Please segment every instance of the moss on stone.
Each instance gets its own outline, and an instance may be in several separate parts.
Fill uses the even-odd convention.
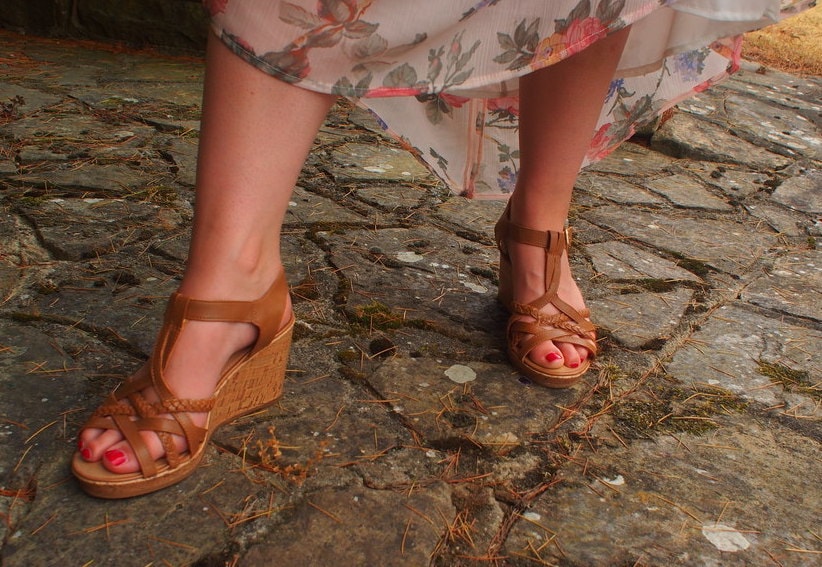
[[[142,190],[127,195],[129,199],[143,202],[147,202],[158,205],[165,206],[173,205],[179,200],[177,191],[172,187],[161,185],[148,187]]]
[[[806,371],[795,370],[778,363],[771,363],[760,359],[757,364],[757,371],[761,374],[769,378],[772,383],[781,385],[785,391],[807,395],[816,400],[822,399],[822,387],[812,382],[809,373]]]
[[[380,330],[385,330],[396,329],[402,326],[406,322],[404,316],[392,312],[391,308],[377,301],[371,303],[355,307],[352,322],[358,325],[369,329]]]
[[[676,282],[669,280],[649,278],[636,281],[637,285],[650,292],[659,293],[674,291],[677,287]]]
[[[650,438],[657,434],[684,433],[695,435],[702,435],[719,427],[714,418],[719,415],[743,411],[749,404],[732,393],[721,388],[706,386],[690,389],[685,389],[666,384],[660,384],[647,390],[644,399],[625,399],[616,403],[613,412],[618,428],[624,436],[638,438]]]
[[[367,378],[365,373],[355,369],[348,366],[341,366],[338,370],[343,377],[349,380],[359,382],[363,381]]]
[[[704,262],[691,258],[687,258],[680,254],[673,254],[676,258],[676,264],[680,267],[691,272],[700,277],[704,278],[708,276],[711,270],[709,266]]]
[[[336,353],[337,358],[340,362],[347,363],[358,362],[362,359],[362,355],[360,352],[348,349],[340,351]]]

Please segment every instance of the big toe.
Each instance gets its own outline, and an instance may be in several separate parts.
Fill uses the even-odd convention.
[[[106,469],[112,472],[120,474],[137,472],[141,469],[139,462],[135,455],[133,450],[127,442],[123,441],[110,446],[104,453],[101,462]]]
[[[545,368],[554,369],[562,367],[565,363],[565,359],[562,353],[552,341],[547,341],[536,346],[528,355],[530,360],[534,363]]]
[[[120,442],[110,446],[103,454],[101,462],[105,468],[112,472],[119,474],[137,472],[141,470],[140,463],[132,447],[126,440]],[[156,434],[144,433],[142,436],[149,459],[156,461],[162,458],[165,454],[165,449]],[[184,444],[181,439],[175,437],[173,442],[178,453],[182,453],[185,449]]]

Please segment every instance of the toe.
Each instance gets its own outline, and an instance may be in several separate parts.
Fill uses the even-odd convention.
[[[553,369],[562,367],[565,362],[563,354],[552,341],[548,341],[535,347],[528,355],[530,360],[534,363],[540,366]]]
[[[83,457],[86,461],[95,462],[100,460],[108,449],[123,440],[123,436],[117,431],[111,430],[87,429],[82,432],[78,445],[78,449]]]
[[[120,474],[137,472],[140,470],[140,466],[129,444],[124,440],[109,447],[104,453],[101,462],[106,469],[112,472]]]
[[[580,360],[580,364],[584,363],[590,356],[590,352],[585,347],[577,346],[576,345],[575,350],[576,350]]]
[[[126,440],[121,441],[110,445],[103,453],[102,460],[103,466],[110,471],[118,474],[137,472],[141,469],[139,462],[130,444]],[[165,448],[156,433],[145,432],[141,434],[150,458],[155,461],[162,459],[165,455]],[[187,450],[185,442],[181,437],[174,436],[173,440],[177,453],[182,454]]]
[[[579,353],[574,344],[566,343],[559,343],[558,347],[563,356],[565,366],[574,369],[580,367],[581,361]]]

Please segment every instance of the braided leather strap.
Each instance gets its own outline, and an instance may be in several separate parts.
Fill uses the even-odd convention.
[[[191,400],[172,398],[150,402],[140,393],[153,385],[148,372],[142,372],[116,390],[108,398],[93,414],[84,427],[119,431],[132,448],[137,459],[144,477],[148,478],[157,474],[157,464],[150,455],[149,449],[140,433],[146,431],[157,433],[166,454],[166,460],[171,468],[177,467],[185,458],[177,449],[174,440],[175,435],[185,438],[189,452],[197,451],[206,438],[206,430],[189,423],[188,414],[194,412],[209,412],[214,406],[214,399]]]

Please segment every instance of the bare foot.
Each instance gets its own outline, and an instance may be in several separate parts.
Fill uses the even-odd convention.
[[[217,384],[228,361],[236,354],[250,347],[257,340],[256,326],[246,323],[186,321],[170,355],[163,376],[169,390],[179,399],[208,399],[214,394]],[[101,461],[105,468],[114,473],[128,473],[140,471],[140,466],[132,448],[119,431],[87,428],[79,432],[78,449],[84,460],[91,462]],[[140,432],[152,458],[156,460],[164,456],[165,450],[157,434],[152,432]],[[201,427],[206,424],[207,413],[190,413],[190,418],[195,425]],[[174,435],[173,439],[177,452],[184,453],[187,449],[185,438]],[[148,388],[141,393],[148,402],[155,402],[159,399],[153,388]],[[286,325],[291,315],[291,303],[288,297],[280,327]],[[148,362],[133,377],[149,372]]]

